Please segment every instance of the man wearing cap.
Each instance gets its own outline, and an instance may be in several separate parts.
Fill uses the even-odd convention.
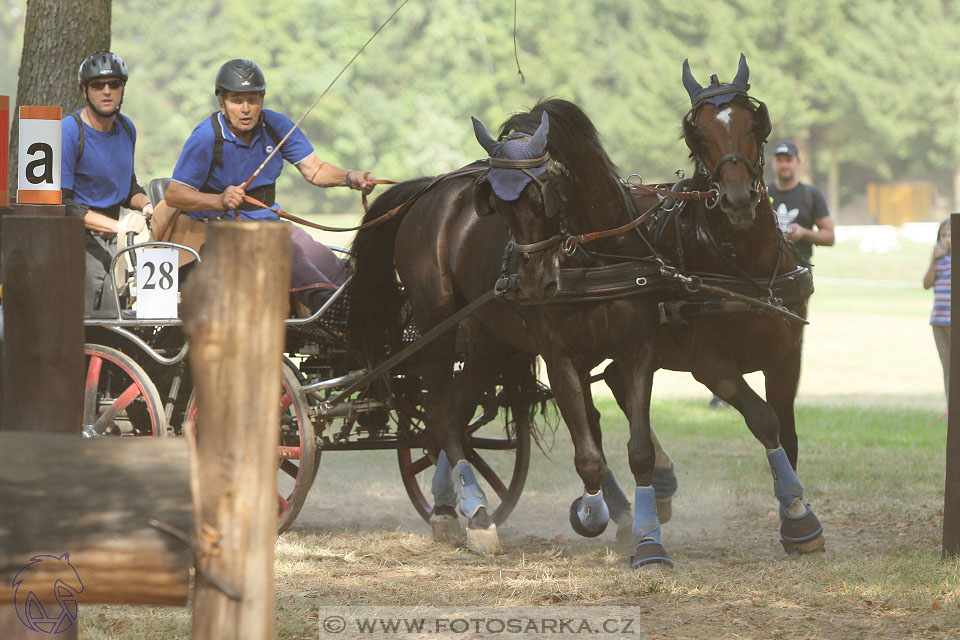
[[[798,149],[792,141],[786,140],[777,143],[774,149],[775,156],[774,167],[776,175],[776,186],[768,186],[768,192],[782,231],[786,238],[794,242],[801,256],[807,261],[811,261],[813,245],[832,246],[834,242],[834,224],[830,216],[825,199],[821,191],[812,185],[800,182],[798,172],[800,162]]]
[[[276,211],[245,201],[245,194],[271,207],[275,204],[275,182],[281,173],[285,160],[294,165],[308,182],[320,187],[344,186],[370,194],[376,184],[374,176],[368,171],[349,171],[320,160],[303,132],[284,114],[263,108],[266,83],[260,67],[248,59],[233,59],[222,65],[216,77],[215,88],[219,109],[197,126],[184,145],[165,195],[165,204],[187,213],[191,218],[203,220],[236,214],[239,218],[259,221],[278,220]],[[346,277],[343,265],[328,248],[315,241],[299,227],[291,226],[292,287],[300,301],[315,312]],[[241,186],[261,165],[286,136],[286,140],[245,191]]]
[[[61,184],[67,215],[83,218],[86,231],[85,282],[85,310],[115,310],[112,281],[108,274],[112,258],[117,254],[117,233],[140,232],[152,208],[134,173],[134,153],[136,141],[136,131],[131,120],[120,113],[128,75],[126,66],[122,59],[109,51],[98,51],[85,58],[78,70],[78,81],[87,105],[63,118],[62,131]],[[134,210],[133,214],[120,218],[121,207]]]

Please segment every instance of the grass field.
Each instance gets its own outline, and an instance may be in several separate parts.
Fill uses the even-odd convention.
[[[409,505],[397,475],[393,451],[327,454],[302,516],[277,545],[277,637],[317,638],[321,606],[536,606],[545,614],[569,606],[585,615],[605,607],[636,619],[636,636],[643,638],[946,638],[960,637],[960,563],[940,560],[946,422],[937,418],[944,408],[940,367],[927,320],[932,296],[918,285],[930,254],[930,244],[901,240],[898,250],[882,254],[861,252],[855,240],[815,251],[817,291],[812,302],[797,409],[801,474],[807,497],[825,524],[826,553],[800,558],[785,557],[778,543],[776,505],[764,452],[734,410],[707,410],[708,393],[686,374],[658,373],[652,415],[659,436],[674,458],[680,483],[672,521],[664,526],[664,542],[678,564],[674,571],[633,572],[610,530],[594,540],[577,537],[567,522],[567,507],[583,489],[572,467],[572,449],[563,427],[547,438],[547,454],[535,450],[523,497],[501,531],[504,554],[480,558],[456,546],[431,542],[428,529]],[[189,609],[92,606],[81,608],[81,638],[189,638]],[[630,486],[625,449],[627,429],[611,398],[601,397],[605,451],[622,484]]]

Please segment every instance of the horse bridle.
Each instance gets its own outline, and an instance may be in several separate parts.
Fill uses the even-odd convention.
[[[566,217],[561,203],[567,201],[550,179],[543,179],[530,170],[546,166],[546,177],[551,178],[563,175],[569,176],[567,168],[560,162],[552,158],[547,151],[540,157],[528,159],[513,159],[489,157],[489,167],[477,178],[474,191],[484,182],[489,182],[489,172],[493,169],[506,169],[521,170],[539,187],[545,216],[549,218],[559,214],[561,232],[541,241],[530,243],[514,243],[513,250],[520,254],[530,254],[560,245],[566,226]],[[532,135],[522,132],[515,132],[501,138],[501,142],[506,140],[523,138]],[[481,216],[489,215],[490,211],[486,209],[481,210],[481,206],[477,204],[477,213]],[[475,196],[475,204],[479,200]]]
[[[693,128],[693,118],[698,110],[710,97],[726,93],[733,93],[742,95],[756,105],[755,112],[757,131],[757,161],[753,163],[741,153],[729,153],[724,155],[717,161],[712,170],[707,170],[701,156],[695,152],[694,156],[697,166],[696,172],[702,175],[707,179],[710,191],[715,193],[715,197],[706,201],[705,206],[709,209],[715,208],[723,195],[723,189],[718,179],[719,173],[724,164],[731,162],[741,163],[746,167],[752,179],[752,190],[757,193],[757,203],[762,196],[762,180],[764,163],[764,152],[763,147],[771,127],[769,116],[765,103],[750,96],[743,90],[728,85],[709,89],[699,96],[691,108],[684,117],[684,137],[688,146],[692,148],[688,130]]]

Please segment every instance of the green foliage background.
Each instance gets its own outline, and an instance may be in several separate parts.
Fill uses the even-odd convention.
[[[668,180],[675,169],[691,167],[680,134],[680,119],[690,104],[679,78],[685,57],[702,85],[716,72],[723,81],[732,80],[740,51],[747,53],[754,95],[768,103],[776,137],[790,136],[808,144],[813,153],[804,160],[816,183],[835,192],[841,203],[863,193],[867,182],[926,179],[949,197],[960,160],[960,87],[954,78],[960,57],[960,2],[953,0],[809,0],[800,4],[755,0],[622,1],[516,0],[516,46],[526,83],[521,83],[514,55],[514,0],[411,0],[309,115],[303,126],[321,158],[347,168],[368,168],[384,178],[403,179],[455,169],[483,154],[473,138],[469,117],[476,114],[492,130],[510,114],[545,97],[564,97],[581,105],[595,122],[622,174],[639,173],[648,181]],[[139,129],[138,173],[143,180],[170,174],[182,144],[192,128],[216,107],[211,87],[218,65],[231,57],[249,57],[264,66],[268,82],[267,106],[298,118],[383,20],[399,5],[400,0],[188,0],[113,0],[112,48],[130,65],[131,77],[124,107]],[[0,93],[15,92],[26,0],[0,0]],[[280,182],[281,201],[290,212],[355,211],[357,202],[339,189],[318,194],[288,169]]]

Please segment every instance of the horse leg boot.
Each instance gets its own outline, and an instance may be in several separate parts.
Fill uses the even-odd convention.
[[[496,525],[490,517],[487,510],[487,501],[484,493],[477,480],[472,467],[468,461],[461,459],[454,466],[451,474],[457,497],[457,507],[459,512],[468,518],[467,535],[467,545],[471,550],[485,555],[499,553],[500,547]]]
[[[597,536],[605,530],[609,519],[609,511],[601,490],[601,479],[606,465],[603,459],[603,454],[594,437],[590,422],[590,411],[594,408],[588,392],[589,382],[587,378],[589,371],[583,376],[568,357],[561,355],[555,359],[547,360],[547,371],[560,411],[574,444],[574,461],[577,472],[584,483],[584,493],[571,504],[569,515],[571,525],[578,534],[588,537]]]
[[[807,503],[803,501],[803,488],[783,448],[779,448],[772,450],[768,450],[767,454],[774,480],[774,492],[780,503],[780,515],[781,521],[780,532],[782,545],[788,554],[813,552],[823,549],[825,542],[822,534],[823,530],[822,524]]]
[[[454,544],[462,540],[463,534],[456,511],[457,497],[451,474],[452,470],[445,452],[441,451],[438,456],[431,487],[434,500],[434,507],[430,522],[434,541]]]
[[[636,545],[635,555],[631,559],[631,566],[635,569],[663,565],[669,567],[675,566],[672,558],[668,555],[661,542],[661,527],[656,515],[655,494],[653,486],[637,487],[635,491],[635,504],[633,534]]]
[[[650,429],[656,453],[656,459],[652,484],[656,494],[656,502],[657,514],[659,520],[663,525],[672,518],[672,498],[678,487],[672,459],[660,443],[652,427]],[[622,411],[627,412],[625,401],[623,382],[620,364],[616,361],[612,361],[604,370],[603,375],[604,381],[610,389]],[[632,541],[632,519],[622,516],[619,520],[611,508],[611,515],[618,524],[618,541],[625,542]]]
[[[756,438],[765,446],[774,481],[774,492],[780,504],[780,532],[782,545],[788,554],[814,552],[822,549],[824,544],[822,523],[803,500],[803,487],[784,449],[779,442],[780,427],[777,415],[773,408],[750,388],[741,376],[728,372],[726,379],[733,382],[735,391],[728,401],[742,414],[747,425]],[[714,379],[714,385],[707,386],[716,393],[718,385]]]
[[[630,466],[636,482],[633,526],[632,531],[636,545],[634,555],[631,559],[631,566],[635,569],[657,566],[673,567],[674,563],[661,543],[661,525],[657,515],[656,493],[652,483],[657,454],[649,419],[650,401],[653,381],[652,350],[647,344],[629,360],[630,365],[623,368],[625,388],[629,393],[624,396],[630,422],[630,437],[628,443],[628,451]]]

